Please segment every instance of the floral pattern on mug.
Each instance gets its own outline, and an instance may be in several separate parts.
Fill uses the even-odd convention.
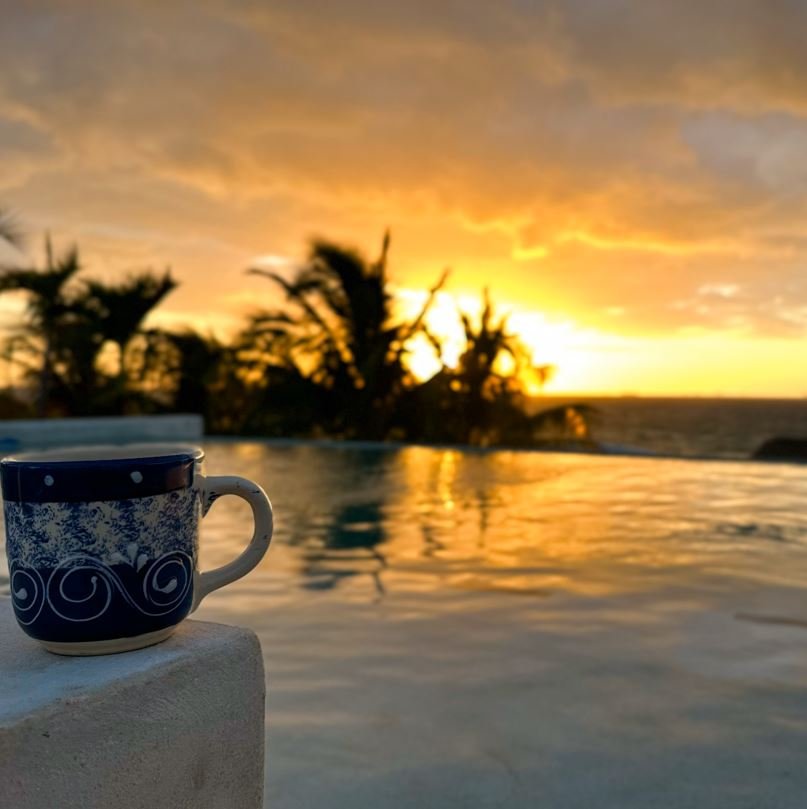
[[[196,488],[188,488],[150,497],[117,501],[28,503],[5,501],[4,506],[7,534],[7,551],[9,558],[26,567],[55,568],[64,558],[74,554],[88,555],[107,565],[124,563],[142,567],[148,559],[155,559],[170,551],[181,551],[193,559],[196,555],[198,538],[197,523],[202,509]]]

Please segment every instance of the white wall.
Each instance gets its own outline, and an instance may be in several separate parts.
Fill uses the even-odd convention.
[[[21,809],[258,809],[262,806],[264,754],[264,674],[259,640],[248,630],[187,620],[172,638],[159,645],[134,652],[94,658],[70,658],[51,655],[25,636],[15,624],[8,599],[0,599],[0,806]]]

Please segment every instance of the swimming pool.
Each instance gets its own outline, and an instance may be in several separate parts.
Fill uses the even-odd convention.
[[[248,476],[262,483],[276,506],[277,526],[274,545],[253,575],[209,597],[195,617],[249,625],[261,636],[267,672],[267,806],[280,809],[314,806],[510,806],[589,807],[708,806],[803,807],[807,780],[803,765],[807,736],[807,468],[795,466],[508,452],[469,452],[420,448],[387,449],[239,442],[208,442],[207,471]],[[218,501],[204,522],[202,568],[227,562],[247,540],[247,507],[231,497]]]

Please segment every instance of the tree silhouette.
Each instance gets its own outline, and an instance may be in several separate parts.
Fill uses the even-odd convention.
[[[467,313],[460,312],[465,340],[465,348],[459,359],[457,368],[450,373],[450,389],[459,403],[457,428],[461,431],[463,441],[476,444],[499,443],[518,423],[523,412],[523,384],[520,376],[527,366],[544,382],[552,370],[549,366],[533,367],[526,350],[519,339],[507,331],[507,316],[496,318],[488,289],[483,294],[483,308],[476,329]],[[505,372],[499,367],[507,357],[511,368]]]
[[[158,387],[162,392],[170,391],[170,409],[175,412],[201,413],[208,431],[219,434],[238,434],[247,431],[256,432],[253,416],[259,396],[256,388],[247,384],[245,364],[239,359],[236,347],[222,342],[212,335],[205,335],[188,328],[180,332],[150,331],[148,335],[152,346],[157,348],[159,371]]]
[[[444,366],[433,378],[420,383],[408,369],[406,357],[413,338],[422,334],[442,357],[443,346],[426,325],[427,313],[448,275],[444,272],[430,290],[416,317],[397,317],[388,273],[389,237],[385,234],[378,259],[369,261],[357,250],[319,239],[312,242],[306,261],[289,276],[257,267],[248,271],[271,281],[284,294],[287,306],[254,313],[234,342],[225,342],[190,329],[178,332],[144,328],[147,317],[177,285],[169,270],[159,273],[145,269],[114,282],[80,278],[81,264],[76,246],[55,257],[50,239],[46,236],[44,267],[0,266],[0,293],[19,292],[27,296],[22,324],[6,339],[6,355],[22,365],[35,390],[36,414],[80,415],[167,411],[202,412],[209,433],[318,436],[389,440],[534,446],[557,440],[590,443],[586,407],[569,405],[533,413],[524,386],[529,375],[543,383],[552,368],[536,365],[517,336],[509,331],[506,316],[498,316],[486,288],[478,320],[459,310],[465,343],[455,368]],[[0,239],[16,238],[7,216],[0,215]],[[8,395],[9,412],[23,413],[27,406]]]
[[[497,316],[489,292],[484,289],[482,309],[476,326],[468,313],[459,311],[465,344],[455,368],[443,366],[439,373],[413,391],[406,404],[405,412],[409,425],[408,433],[426,441],[470,444],[483,446],[498,445],[534,445],[553,439],[584,441],[588,439],[587,407],[571,405],[531,413],[524,381],[531,377],[543,385],[554,369],[547,365],[536,365],[518,336],[508,331],[506,316]],[[442,348],[440,341],[427,332],[439,356]]]
[[[46,260],[44,269],[8,266],[0,268],[0,293],[21,291],[27,293],[26,321],[22,328],[10,337],[11,354],[21,352],[25,355],[33,356],[42,364],[37,373],[39,379],[36,412],[40,417],[45,415],[56,376],[56,365],[63,352],[63,329],[71,318],[72,311],[68,291],[69,284],[81,268],[77,247],[71,247],[60,258],[54,258],[51,239],[46,236],[45,245]]]
[[[261,341],[275,371],[279,368],[316,386],[322,405],[322,416],[332,432],[348,437],[385,438],[394,425],[395,405],[407,387],[414,382],[405,365],[406,344],[423,326],[424,317],[447,276],[445,272],[431,290],[418,316],[407,322],[394,317],[387,267],[390,238],[388,232],[384,237],[379,258],[369,263],[358,251],[323,240],[313,242],[306,262],[289,281],[277,272],[254,268],[248,272],[268,278],[284,292],[291,309],[266,311],[253,316],[247,334],[256,344]]]
[[[142,327],[147,315],[178,285],[167,269],[161,276],[147,270],[130,275],[121,282],[109,283],[96,280],[84,280],[83,285],[83,294],[77,302],[90,329],[95,332],[99,352],[106,345],[111,344],[115,347],[117,367],[108,396],[112,409],[125,408],[130,394],[130,348],[137,337],[144,337]]]
[[[26,375],[37,377],[36,413],[41,417],[49,413],[73,414],[124,411],[131,394],[126,352],[136,337],[142,333],[142,324],[147,315],[176,285],[169,272],[159,276],[147,271],[133,275],[121,282],[111,284],[77,277],[82,268],[77,247],[73,246],[56,258],[49,236],[45,238],[45,268],[8,266],[0,268],[0,292],[25,292],[27,297],[23,324],[6,340],[7,355],[24,366]],[[99,367],[99,356],[104,346],[111,343],[117,348],[117,370],[111,376]]]

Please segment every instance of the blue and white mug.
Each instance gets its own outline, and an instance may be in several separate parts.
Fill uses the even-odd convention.
[[[203,451],[199,448],[134,445],[119,447],[90,447],[29,453],[6,458],[0,463],[12,602],[20,628],[53,653],[76,655],[106,654],[145,647],[164,640],[207,594],[240,578],[255,567],[268,549],[273,529],[272,507],[264,491],[255,483],[235,476],[207,477],[202,474]],[[254,535],[244,552],[231,563],[209,572],[198,572],[199,524],[214,500],[225,493],[239,496],[250,504],[254,520]]]

